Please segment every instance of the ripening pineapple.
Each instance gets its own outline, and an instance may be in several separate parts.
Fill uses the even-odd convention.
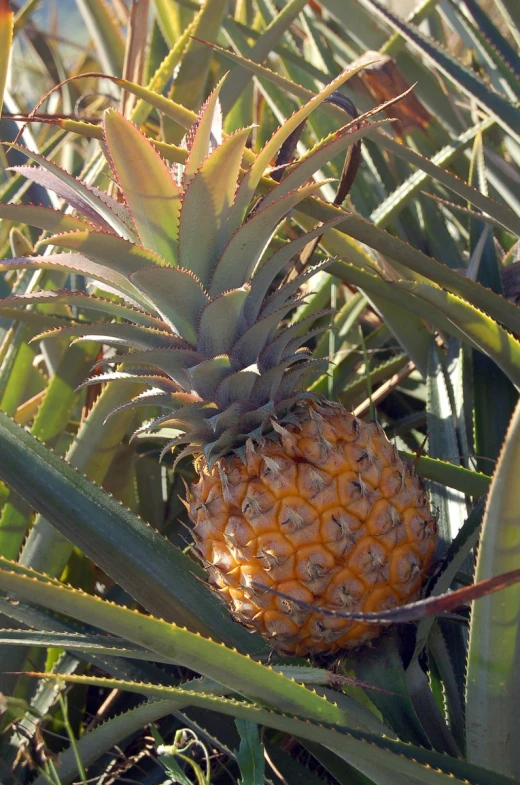
[[[272,283],[304,244],[341,220],[343,216],[281,246],[265,260],[263,255],[279,223],[302,200],[316,193],[317,184],[305,185],[314,171],[369,130],[368,123],[355,132],[347,125],[294,165],[252,210],[252,199],[270,160],[294,128],[345,79],[344,75],[305,106],[276,133],[256,159],[246,148],[249,128],[222,139],[216,90],[208,100],[186,140],[188,151],[184,166],[169,168],[141,132],[114,110],[106,111],[103,122],[108,160],[120,189],[122,202],[70,178],[44,159],[36,158],[40,166],[25,169],[25,174],[69,199],[79,217],[57,213],[42,207],[1,206],[1,215],[59,233],[40,243],[74,251],[5,262],[3,270],[18,266],[71,270],[94,278],[96,294],[72,296],[65,292],[32,294],[30,302],[74,302],[108,313],[111,322],[67,326],[51,333],[98,340],[129,352],[106,358],[117,368],[94,377],[93,381],[137,380],[150,388],[128,404],[159,407],[164,413],[141,428],[142,433],[156,431],[169,440],[165,449],[182,448],[177,458],[194,453],[198,479],[186,493],[196,550],[216,588],[237,620],[266,637],[275,649],[285,654],[329,653],[358,646],[379,633],[379,627],[319,613],[321,607],[341,611],[378,611],[416,599],[436,549],[436,527],[421,482],[399,458],[379,426],[362,422],[339,405],[301,390],[302,381],[324,366],[303,348],[316,315],[289,325],[287,318],[301,301],[301,284],[328,263],[324,261],[277,289]],[[98,291],[111,291],[111,301],[99,297]]]
[[[435,549],[435,524],[419,480],[404,465],[380,428],[374,424],[365,424],[338,405],[325,400],[300,399],[290,411],[271,422],[274,432],[256,442],[249,437],[244,452],[220,458],[210,470],[204,459],[198,465],[200,480],[189,490],[190,510],[195,541],[211,580],[229,604],[235,617],[267,638],[275,649],[286,654],[332,653],[340,649],[356,647],[380,633],[375,626],[324,615],[292,601],[340,611],[378,611],[406,603],[417,596]],[[275,589],[282,597],[262,588]]]

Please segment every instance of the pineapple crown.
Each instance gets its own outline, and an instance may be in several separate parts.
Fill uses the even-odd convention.
[[[330,262],[325,260],[275,288],[272,284],[293,257],[327,229],[345,219],[345,214],[277,247],[269,258],[263,258],[279,225],[303,200],[315,196],[322,183],[309,182],[314,172],[377,125],[358,118],[325,139],[285,172],[278,183],[263,176],[275,155],[315,107],[330,96],[350,74],[343,74],[307,103],[281,126],[256,156],[246,147],[250,127],[223,137],[218,94],[221,84],[213,91],[184,139],[185,161],[170,168],[143,133],[114,109],[103,114],[104,152],[120,190],[122,201],[71,177],[43,157],[25,150],[38,166],[15,167],[28,178],[56,192],[76,211],[76,216],[33,205],[0,205],[0,215],[58,233],[39,241],[38,247],[51,246],[47,255],[7,259],[1,268],[36,267],[78,272],[93,279],[97,290],[108,292],[111,298],[67,292],[40,292],[30,295],[30,303],[71,302],[102,312],[112,320],[89,324],[81,322],[47,332],[37,338],[69,335],[79,340],[96,340],[127,352],[107,358],[116,368],[91,377],[85,384],[130,380],[148,387],[125,406],[154,406],[165,412],[140,428],[137,433],[153,433],[169,440],[165,450],[183,444],[181,455],[203,453],[210,467],[217,458],[245,449],[247,439],[261,439],[275,421],[286,422],[298,397],[309,394],[296,392],[302,380],[325,367],[304,348],[316,315],[286,324],[286,317],[303,301],[298,292],[303,282]],[[262,196],[251,210],[251,204],[260,185]],[[27,305],[27,297],[16,300]]]

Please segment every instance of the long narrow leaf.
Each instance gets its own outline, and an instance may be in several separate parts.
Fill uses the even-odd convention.
[[[498,602],[496,597],[485,598],[474,610],[471,623],[467,684],[467,739],[469,760],[508,776],[520,777],[520,747],[515,718],[520,698],[520,683],[518,666],[518,623],[520,604],[520,590],[517,586],[507,589]],[[476,569],[476,579],[481,580],[492,576],[504,569],[514,569],[520,565],[519,537],[520,525],[520,487],[518,481],[518,467],[520,463],[520,405],[518,405],[512,420],[493,480],[485,513]]]
[[[348,718],[342,709],[293,680],[234,650],[175,625],[102,600],[82,592],[41,579],[36,572],[30,577],[11,570],[5,565],[0,570],[0,586],[27,601],[42,605],[55,611],[72,615],[83,621],[122,637],[159,654],[172,657],[179,664],[201,673],[233,690],[272,704],[280,710],[339,725],[348,723]]]
[[[180,192],[165,163],[140,131],[121,115],[113,110],[107,110],[104,116],[104,126],[105,136],[112,164],[130,210],[140,238],[143,245],[161,256],[170,264],[175,264],[177,260],[177,248],[176,244],[180,206]]]
[[[295,718],[285,717],[256,705],[177,688],[157,687],[153,685],[133,684],[121,681],[83,676],[65,676],[61,679],[72,683],[97,684],[104,687],[131,690],[166,701],[178,699],[195,706],[210,709],[278,729],[292,735],[320,743],[372,779],[378,785],[457,785],[469,782],[480,785],[517,785],[517,781],[454,758],[419,747],[344,728],[335,729]],[[53,675],[48,678],[61,678]]]
[[[489,112],[505,130],[509,132],[516,141],[520,143],[520,111],[503,97],[476,76],[472,71],[439,45],[432,39],[426,37],[414,26],[401,19],[384,7],[376,0],[363,0],[363,2],[376,16],[390,24],[392,28],[400,33],[411,45],[419,50],[433,66],[446,76],[469,97]]]
[[[164,618],[176,619],[192,628],[197,627],[213,634],[217,638],[224,636],[245,651],[260,650],[261,646],[227,616],[218,602],[199,580],[200,572],[194,563],[108,494],[38,442],[0,411],[0,476],[42,514],[65,536],[74,542],[103,569],[109,573],[146,608]],[[125,543],[124,551],[113,549],[113,542]]]

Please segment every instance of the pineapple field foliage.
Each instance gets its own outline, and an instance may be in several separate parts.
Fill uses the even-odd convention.
[[[477,785],[520,784],[517,657],[519,585],[520,347],[520,187],[520,12],[516,0],[423,0],[405,21],[376,0],[138,0],[76,0],[81,32],[67,30],[49,0],[45,27],[34,2],[0,2],[0,90],[2,94],[0,200],[0,781],[7,783],[139,782],[344,783],[381,785],[467,782]],[[418,606],[377,611],[371,621],[386,629],[369,647],[308,658],[284,658],[234,620],[209,587],[193,547],[185,490],[197,477],[181,431],[201,422],[196,400],[184,401],[186,422],[164,417],[164,395],[180,395],[142,354],[163,351],[181,339],[216,361],[201,364],[192,388],[206,391],[222,424],[242,398],[258,392],[253,429],[271,418],[247,358],[261,337],[241,326],[241,372],[232,380],[221,360],[236,346],[233,314],[244,313],[253,327],[266,294],[292,348],[281,371],[301,374],[300,392],[342,404],[360,420],[375,421],[413,471],[424,479],[438,530],[437,552]],[[239,446],[214,419],[214,442],[208,437],[206,412],[196,440],[210,462]],[[182,299],[167,282],[193,269],[212,302],[193,284]],[[179,340],[169,328],[169,308],[184,316]],[[267,258],[280,261],[259,267],[265,273],[247,286],[257,263]],[[220,154],[224,182],[211,177]],[[197,186],[205,177],[213,199]],[[174,379],[189,366],[175,364]]]

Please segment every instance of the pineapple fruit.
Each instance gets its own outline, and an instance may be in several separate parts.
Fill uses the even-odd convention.
[[[435,549],[435,524],[419,480],[398,457],[379,425],[363,423],[341,406],[326,400],[301,400],[296,404],[288,421],[273,421],[274,439],[261,440],[257,448],[248,440],[244,457],[220,458],[210,471],[204,461],[199,466],[200,480],[189,490],[190,511],[196,543],[211,580],[229,604],[236,619],[259,632],[281,653],[295,655],[329,653],[358,646],[379,634],[378,626],[320,614],[319,607],[340,611],[379,611],[405,603],[417,597]]]
[[[92,377],[92,383],[136,381],[150,387],[127,404],[165,410],[138,430],[168,439],[164,452],[181,447],[176,459],[195,454],[198,479],[186,493],[196,551],[208,571],[209,579],[239,622],[263,635],[278,652],[290,655],[322,654],[358,646],[380,633],[377,626],[321,613],[320,607],[345,612],[378,611],[416,599],[436,551],[436,527],[422,483],[402,461],[377,424],[365,424],[336,403],[299,389],[310,375],[325,368],[304,346],[317,315],[290,324],[287,318],[302,301],[301,284],[329,263],[323,261],[280,286],[274,283],[294,255],[344,216],[265,253],[279,224],[302,201],[313,196],[319,186],[307,180],[324,162],[367,133],[368,123],[343,127],[298,162],[251,208],[253,198],[272,157],[297,125],[346,78],[343,74],[283,125],[256,157],[246,148],[249,128],[222,138],[217,88],[205,104],[185,141],[184,163],[169,167],[139,130],[115,110],[106,110],[103,121],[107,158],[120,189],[121,201],[68,177],[53,164],[38,157],[39,166],[24,168],[26,176],[52,188],[70,202],[78,215],[65,215],[37,206],[26,209],[25,220],[46,231],[63,230],[39,242],[54,247],[48,255],[5,261],[2,269],[21,267],[68,270],[84,274],[96,281],[93,295],[64,292],[32,294],[29,302],[81,302],[87,309],[105,312],[112,321],[74,324],[45,334],[97,340],[128,352],[106,358],[116,368]],[[0,215],[19,221],[20,206],[1,205]],[[98,295],[110,291],[110,300]]]

